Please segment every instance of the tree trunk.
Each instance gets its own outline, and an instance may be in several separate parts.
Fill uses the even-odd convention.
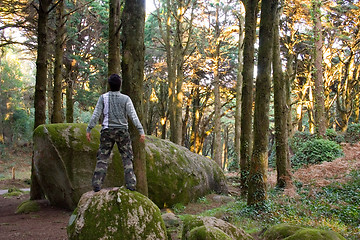
[[[65,88],[66,92],[66,112],[65,117],[66,123],[73,123],[74,102],[73,99],[73,88],[76,78],[76,74],[77,63],[75,59],[71,60],[67,59],[66,63],[65,61],[66,75],[65,80],[66,84]]]
[[[109,35],[108,58],[108,75],[115,74],[120,74],[121,66],[121,59],[120,61],[121,53],[120,45],[121,43],[120,37],[121,15],[121,1],[119,0],[110,0],[109,5]]]
[[[311,134],[314,134],[315,132],[315,125],[314,108],[314,98],[312,89],[310,86],[308,95],[309,99],[309,102],[307,104],[308,122],[309,130]]]
[[[53,106],[51,120],[52,123],[59,123],[63,122],[62,99],[62,68],[63,64],[64,46],[65,23],[64,18],[64,1],[60,1],[56,9],[57,13],[57,24],[55,53],[54,74],[53,102]]]
[[[246,195],[248,187],[247,184],[247,180],[249,172],[249,167],[251,155],[252,137],[253,92],[254,76],[254,56],[255,48],[254,46],[256,38],[256,28],[258,8],[258,0],[247,0],[245,8],[245,26],[244,49],[244,58],[243,63],[244,63],[242,75],[243,75],[243,81],[242,94],[241,103],[242,101],[241,110],[241,122],[240,153],[240,164],[241,182],[242,196]]]
[[[220,38],[219,13],[219,4],[217,4],[216,13],[215,38],[217,42],[215,52],[213,58],[215,62],[214,73],[214,106],[215,110],[214,123],[214,131],[213,158],[216,163],[222,168],[222,149],[221,126],[221,110],[220,87],[220,78],[219,74],[220,62],[220,45],[221,43],[219,39]]]
[[[286,75],[285,79],[286,85],[285,89],[286,95],[286,103],[288,110],[288,123],[287,121],[288,129],[288,137],[292,137],[294,133],[294,128],[293,124],[292,115],[291,92],[291,86],[294,81],[295,77],[294,62],[296,62],[295,54],[294,56],[289,50],[287,56],[286,71]]]
[[[34,99],[35,115],[34,125],[34,129],[40,125],[45,123],[46,119],[46,94],[47,72],[47,59],[48,55],[47,44],[47,29],[48,21],[49,7],[52,1],[50,0],[39,0],[38,18],[37,35],[38,43],[37,49],[36,72],[35,95]],[[30,199],[35,200],[44,198],[43,192],[39,184],[35,173],[33,160],[32,159],[31,178],[31,182]]]
[[[122,63],[121,63],[123,79],[123,89],[124,93],[130,96],[133,102],[139,118],[143,123],[143,95],[144,61],[144,51],[145,53],[144,38],[145,12],[145,0],[125,0],[125,4],[122,19],[123,27],[121,41],[122,39]],[[138,136],[133,139],[134,163],[134,170],[137,177],[137,188],[139,192],[146,196],[148,195],[148,190],[146,172],[145,145],[139,141],[138,130],[130,123],[130,131],[133,136]]]
[[[235,155],[236,167],[237,171],[240,164],[240,148],[241,128],[241,100],[242,92],[243,78],[242,74],[243,68],[243,43],[244,39],[243,35],[244,27],[244,20],[241,14],[238,16],[239,26],[239,31],[238,52],[238,70],[236,84],[236,100],[235,121]]]
[[[289,159],[288,134],[288,111],[286,95],[286,80],[283,75],[280,54],[280,43],[279,28],[280,14],[281,10],[279,8],[276,15],[274,28],[274,32],[273,53],[273,70],[274,92],[274,99],[275,121],[275,132],[276,154],[277,178],[277,187],[284,188],[291,184],[290,163]]]
[[[314,76],[315,88],[315,119],[316,131],[320,136],[325,137],[326,129],[326,121],[324,113],[325,113],[324,100],[324,84],[323,80],[322,59],[322,50],[323,44],[322,37],[321,14],[320,10],[321,6],[321,1],[313,0],[312,3],[313,10],[314,32],[314,40],[315,38],[314,47],[315,47],[314,51],[314,55],[315,63],[314,62],[315,70]]]
[[[261,5],[261,17],[259,39],[259,49],[258,72],[256,84],[256,93],[254,117],[254,140],[252,157],[250,165],[248,199],[247,204],[259,206],[263,205],[267,197],[267,176],[268,154],[269,117],[269,109],[271,85],[271,66],[273,39],[273,28],[276,12],[278,5],[278,0],[262,0]]]
[[[190,149],[192,152],[196,152],[196,146],[198,145],[199,137],[199,126],[200,106],[200,94],[199,83],[199,79],[197,76],[194,80],[194,87],[192,105],[193,109],[192,110],[192,128],[190,140]]]
[[[174,60],[176,72],[176,78],[175,111],[175,120],[177,126],[175,130],[176,132],[175,134],[176,138],[174,138],[174,142],[181,145],[184,141],[183,136],[183,129],[182,125],[183,121],[182,116],[183,94],[182,88],[184,76],[183,70],[184,60],[184,51],[182,43],[184,33],[183,28],[184,14],[185,8],[183,0],[178,0],[178,4],[177,15],[175,19],[176,21],[176,34],[174,46],[174,54],[175,58]]]

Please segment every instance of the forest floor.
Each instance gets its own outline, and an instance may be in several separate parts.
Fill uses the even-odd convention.
[[[15,214],[17,207],[24,201],[29,199],[29,193],[27,192],[19,196],[0,195],[0,239],[33,240],[43,239],[44,240],[58,240],[67,239],[66,228],[71,212],[51,206],[46,200],[38,201],[41,207],[39,211],[26,214]],[[347,144],[343,146],[345,156],[332,162],[325,162],[319,165],[315,165],[297,170],[293,175],[293,180],[301,182],[304,185],[311,185],[315,192],[322,187],[334,182],[345,183],[348,179],[349,172],[354,169],[360,169],[360,143],[355,144]],[[14,188],[29,188],[29,182],[31,162],[31,149],[22,148],[21,151],[17,151],[5,149],[2,153],[0,161],[0,190],[4,190]],[[206,197],[206,203],[199,201],[189,204],[181,210],[181,214],[198,214],[204,211],[220,207],[225,204],[214,200],[211,195]],[[275,186],[276,182],[276,173],[270,169],[268,179],[270,188]],[[284,191],[288,196],[297,198],[296,188],[289,188]],[[239,196],[239,190],[229,183],[231,196]],[[15,180],[12,179],[12,174],[14,168],[15,170]],[[236,174],[228,174],[229,177],[236,177]]]

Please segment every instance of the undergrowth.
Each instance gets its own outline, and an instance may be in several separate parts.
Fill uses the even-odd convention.
[[[213,216],[220,217],[243,229],[249,233],[258,233],[267,228],[273,225],[281,223],[290,223],[310,227],[332,230],[342,235],[347,239],[351,240],[360,239],[360,170],[355,170],[349,176],[349,181],[345,184],[334,183],[326,187],[319,189],[308,187],[301,187],[297,189],[298,196],[292,198],[284,195],[283,192],[273,189],[269,191],[268,200],[264,208],[260,210],[247,206],[245,199],[240,199],[223,207],[206,211],[201,215]]]

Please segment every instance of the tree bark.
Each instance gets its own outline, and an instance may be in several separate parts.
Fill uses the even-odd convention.
[[[120,74],[121,66],[121,59],[120,61],[121,54],[121,50],[120,46],[121,42],[120,37],[121,37],[120,33],[121,19],[121,1],[119,0],[110,0],[109,5],[109,35],[108,58],[108,77],[112,74]]]
[[[239,31],[238,52],[238,70],[236,84],[236,100],[235,121],[235,156],[236,166],[237,170],[240,165],[240,153],[241,145],[240,147],[241,129],[241,102],[242,92],[243,78],[242,74],[243,68],[243,45],[244,39],[243,35],[244,27],[244,20],[241,14],[238,16],[239,26]]]
[[[62,70],[63,66],[64,44],[65,25],[64,16],[64,0],[59,2],[56,10],[57,16],[57,22],[56,41],[54,71],[54,77],[53,100],[53,106],[51,120],[52,123],[59,123],[63,122],[62,101]]]
[[[320,136],[325,137],[326,129],[326,121],[324,113],[325,113],[324,100],[324,84],[323,80],[322,59],[322,52],[323,42],[322,37],[321,14],[320,10],[321,6],[321,0],[313,0],[312,3],[313,12],[314,30],[314,36],[315,40],[314,45],[314,57],[315,61],[314,65],[315,67],[314,79],[315,85],[315,119],[316,131]]]
[[[122,41],[122,64],[121,62],[123,81],[123,89],[124,93],[130,96],[133,102],[139,118],[143,123],[143,95],[144,61],[144,51],[145,53],[144,38],[145,12],[145,0],[125,0],[125,4],[122,19],[123,26],[121,39]],[[146,172],[145,144],[140,142],[138,130],[130,123],[130,133],[135,136],[133,141],[134,161],[134,170],[137,177],[137,190],[141,193],[146,196],[148,195],[148,190]]]
[[[38,43],[37,49],[36,72],[36,77],[35,90],[34,103],[35,111],[34,130],[40,125],[45,123],[46,119],[46,94],[47,72],[48,71],[47,66],[48,51],[47,46],[47,32],[49,8],[52,0],[39,0],[38,18],[37,35]],[[31,178],[31,182],[30,199],[35,200],[44,198],[44,194],[38,182],[35,171],[34,166],[33,160],[32,159]]]
[[[217,43],[215,47],[216,47],[213,58],[215,62],[214,73],[214,106],[215,110],[214,123],[214,135],[213,154],[213,158],[216,163],[222,168],[222,148],[221,125],[221,110],[220,87],[220,78],[219,74],[220,60],[220,43],[221,45],[220,39],[219,13],[219,4],[217,3],[216,13],[215,38]]]
[[[256,93],[254,117],[254,140],[252,157],[250,165],[248,199],[247,201],[248,205],[252,205],[259,206],[263,205],[267,197],[267,176],[268,154],[269,117],[269,109],[271,85],[271,66],[273,39],[273,28],[276,11],[278,4],[278,0],[262,0],[261,5],[261,17],[259,39],[259,49],[258,72],[256,84]]]
[[[243,73],[242,71],[243,79],[242,96],[241,100],[242,104],[241,109],[241,120],[240,155],[240,164],[241,182],[242,196],[246,195],[248,187],[247,184],[247,180],[249,173],[252,143],[252,130],[253,100],[254,68],[254,56],[255,48],[254,46],[256,38],[256,28],[258,8],[258,0],[247,0],[245,7],[245,27],[244,48]]]
[[[281,188],[285,188],[291,184],[290,163],[289,158],[288,135],[288,111],[286,95],[286,80],[283,75],[280,54],[280,46],[279,25],[281,8],[277,10],[274,28],[273,56],[273,70],[274,92],[275,127],[276,158],[277,176],[277,186]]]

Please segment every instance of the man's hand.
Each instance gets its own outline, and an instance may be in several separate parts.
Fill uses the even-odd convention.
[[[91,133],[89,132],[87,132],[86,135],[88,142],[91,142]]]
[[[145,138],[145,135],[143,134],[141,135],[140,136],[140,142],[144,142]]]

